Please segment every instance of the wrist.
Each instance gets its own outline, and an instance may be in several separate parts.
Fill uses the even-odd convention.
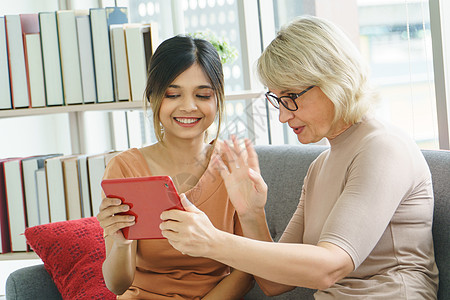
[[[218,229],[215,229],[216,233],[215,232],[214,237],[211,241],[207,252],[204,256],[211,259],[218,260],[220,261],[221,257],[222,256],[225,249],[227,248],[228,238],[229,233],[222,231]]]
[[[262,208],[258,208],[252,209],[244,213],[239,213],[238,211],[238,216],[241,223],[248,223],[252,224],[253,223],[258,222],[261,220],[266,220],[266,216],[264,207],[260,207]]]

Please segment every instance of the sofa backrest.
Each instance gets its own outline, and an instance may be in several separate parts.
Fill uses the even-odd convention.
[[[429,166],[432,175],[435,205],[434,209],[433,226],[433,237],[436,262],[439,270],[439,285],[438,300],[450,299],[450,151],[426,150],[422,150],[425,158]]]
[[[312,161],[323,151],[328,148],[326,146],[310,145],[305,146],[299,145],[288,145],[272,146],[256,146],[262,175],[269,187],[266,213],[270,231],[275,241],[279,239],[295,210],[300,196],[304,177]],[[440,284],[438,296],[438,300],[450,299],[450,256],[449,252],[450,246],[450,151],[422,150],[432,174],[435,199],[435,207],[433,229],[433,236],[436,260],[439,270]],[[266,297],[257,286],[244,298],[246,299],[313,299],[312,295],[313,291],[308,289],[298,288],[288,293],[275,297]]]

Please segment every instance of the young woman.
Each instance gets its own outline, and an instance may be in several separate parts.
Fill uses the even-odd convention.
[[[179,193],[185,193],[199,207],[203,210],[217,227],[226,232],[240,234],[241,231],[235,210],[229,199],[227,192],[220,175],[210,164],[210,159],[213,153],[220,154],[216,140],[210,143],[206,142],[207,130],[217,117],[219,124],[216,137],[218,136],[224,103],[224,87],[222,67],[217,51],[209,42],[184,36],[177,36],[163,42],[155,52],[150,62],[149,75],[145,95],[153,113],[154,127],[158,142],[149,146],[138,149],[134,148],[123,152],[112,159],[105,170],[104,178],[138,177],[156,175],[168,175],[172,177]],[[119,199],[103,198],[97,218],[104,230],[106,246],[106,257],[103,267],[103,274],[107,287],[121,299],[239,299],[248,291],[253,281],[251,276],[235,270],[231,272],[228,266],[210,259],[189,257],[174,249],[165,239],[147,240],[126,240],[123,235],[121,229],[134,224],[134,217],[117,214],[129,210],[128,205],[122,205]]]

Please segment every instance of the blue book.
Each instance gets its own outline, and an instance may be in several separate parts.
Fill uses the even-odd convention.
[[[128,23],[128,8],[126,7],[107,7],[105,8],[106,12],[107,22],[108,28],[110,28],[110,25]]]

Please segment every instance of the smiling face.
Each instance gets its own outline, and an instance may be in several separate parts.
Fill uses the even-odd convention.
[[[217,105],[216,96],[209,80],[199,65],[195,63],[185,71],[178,76],[168,87],[161,105],[159,113],[159,117],[164,129],[164,139],[178,138],[185,139],[198,139],[202,142],[204,141],[205,133],[208,128],[213,122],[215,118],[217,110]]]
[[[333,122],[335,115],[334,103],[323,93],[319,87],[314,87],[306,93],[299,97],[295,100],[298,106],[298,110],[294,111],[290,111],[280,105],[279,114],[279,119],[281,123],[286,123],[292,128],[300,143],[305,144],[314,143],[319,141],[325,137],[331,140],[350,126],[344,125],[342,121]],[[279,97],[288,95],[290,93],[299,93],[304,89],[292,90],[288,90],[270,89],[270,91]]]

